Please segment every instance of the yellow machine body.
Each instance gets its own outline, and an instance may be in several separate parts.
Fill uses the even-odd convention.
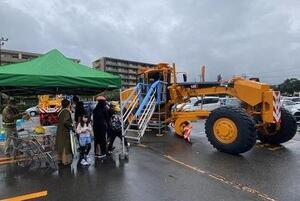
[[[271,124],[276,124],[278,130],[280,126],[279,123],[274,121],[273,112],[273,91],[268,84],[250,80],[247,80],[240,77],[232,78],[226,85],[222,85],[207,87],[198,86],[197,82],[189,87],[187,87],[177,82],[176,74],[177,75],[176,69],[174,63],[172,67],[165,63],[163,63],[151,68],[142,68],[139,70],[139,74],[144,80],[144,81],[149,83],[151,78],[150,74],[159,73],[159,79],[167,83],[169,87],[168,88],[169,98],[167,104],[164,106],[169,108],[173,105],[183,103],[187,103],[191,97],[196,97],[214,95],[228,95],[239,99],[248,113],[260,119],[262,123],[257,125],[257,127],[262,127]],[[181,135],[183,134],[182,124],[187,121],[194,121],[200,119],[204,119],[208,117],[211,111],[202,110],[192,111],[181,111],[176,110],[169,113],[165,121],[173,123],[176,134]],[[124,90],[121,95],[122,100],[126,100],[133,89]],[[138,98],[133,96],[131,99]]]
[[[48,95],[41,95],[37,98],[39,98],[39,108],[41,109],[48,110],[50,108],[60,108],[61,106],[62,96],[57,95],[57,96],[52,97]]]
[[[172,84],[169,88],[170,96],[171,97],[170,102],[174,104],[187,102],[191,97],[195,97],[213,95],[222,95],[226,94],[236,98],[243,102],[243,104],[246,104],[247,112],[252,115],[260,116],[264,124],[272,123],[276,123],[273,117],[273,91],[268,84],[253,81],[249,80],[245,80],[240,78],[234,78],[231,82],[230,86],[222,86],[203,88],[186,88],[182,86],[176,84]],[[191,121],[199,119],[203,119],[209,116],[210,112],[205,110],[200,110],[196,111],[192,111],[180,112],[175,111],[172,113],[170,118],[175,122],[175,130],[177,134],[182,135],[181,123],[187,121]]]
[[[61,106],[62,96],[58,95],[54,96],[44,95],[42,95],[38,97],[39,99],[39,105],[40,115],[39,113],[40,119],[40,124],[44,126],[53,125],[58,123],[58,115],[61,109]]]

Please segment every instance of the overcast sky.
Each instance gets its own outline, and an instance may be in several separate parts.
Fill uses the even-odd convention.
[[[41,53],[57,48],[67,56],[80,59],[82,63],[91,66],[92,61],[104,56],[114,57],[153,63],[164,62],[175,62],[180,71],[187,71],[190,81],[199,80],[200,68],[203,63],[207,66],[207,80],[215,80],[220,72],[225,79],[233,75],[245,74],[251,76],[260,77],[264,81],[272,83],[278,83],[289,77],[300,78],[300,1],[296,0],[250,0],[177,0],[172,1],[154,0],[38,0],[0,0],[0,35],[9,38],[4,48]]]

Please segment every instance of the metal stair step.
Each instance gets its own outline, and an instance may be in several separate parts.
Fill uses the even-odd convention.
[[[126,130],[125,135],[126,136],[138,136],[140,134],[140,130],[136,129],[130,129],[130,128]]]
[[[129,129],[126,131],[135,132],[139,132],[139,130],[133,129]]]
[[[131,136],[125,136],[126,139],[135,140],[139,142],[140,140],[140,138]]]

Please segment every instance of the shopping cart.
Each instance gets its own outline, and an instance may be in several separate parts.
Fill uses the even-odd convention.
[[[54,150],[54,142],[55,136],[52,134],[46,133],[48,134],[37,134],[30,130],[23,130],[18,133],[18,137],[12,135],[11,137],[14,143],[13,148],[13,157],[17,162],[18,165],[24,167],[30,167],[39,168],[43,167],[57,169],[58,167],[55,156]]]

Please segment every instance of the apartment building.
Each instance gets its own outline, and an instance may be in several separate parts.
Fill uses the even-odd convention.
[[[137,81],[138,68],[141,67],[152,67],[155,65],[153,64],[126,60],[114,58],[107,57],[103,57],[99,59],[98,59],[92,63],[93,67],[100,70],[110,73],[119,75],[122,79],[122,88],[128,88],[136,85]]]
[[[18,63],[27,61],[38,57],[43,54],[41,54],[28,52],[12,50],[5,49],[1,49],[1,56],[0,54],[1,60],[1,65],[4,65]],[[77,63],[80,63],[80,60],[78,59],[69,58],[72,60]]]

